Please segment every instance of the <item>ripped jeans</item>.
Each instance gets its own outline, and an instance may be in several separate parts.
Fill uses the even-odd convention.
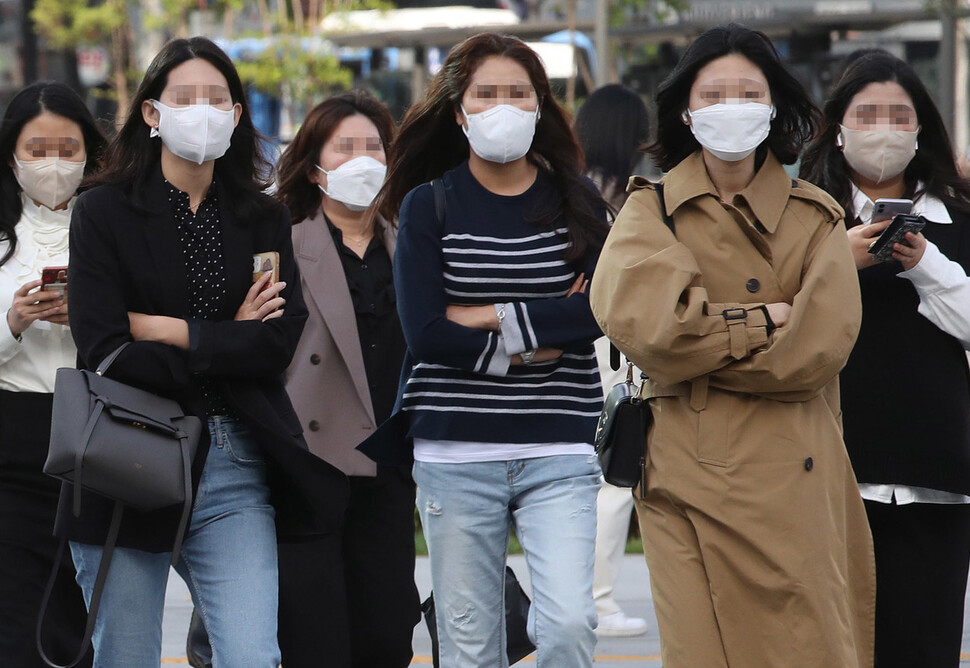
[[[450,668],[506,668],[504,613],[504,571],[511,522],[525,553],[532,584],[532,602],[527,629],[537,648],[538,668],[588,668],[593,665],[594,631],[597,618],[592,596],[592,579],[596,525],[596,501],[601,472],[596,456],[558,455],[508,461],[449,464],[415,462],[413,474],[418,487],[417,502],[428,547],[437,615],[440,665]]]

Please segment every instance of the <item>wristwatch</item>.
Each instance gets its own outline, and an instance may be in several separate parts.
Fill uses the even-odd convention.
[[[525,365],[531,364],[535,357],[537,351],[535,350],[523,351],[525,352],[519,353],[522,359],[522,363]]]

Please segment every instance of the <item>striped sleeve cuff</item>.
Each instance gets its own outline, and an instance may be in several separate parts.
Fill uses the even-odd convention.
[[[509,302],[504,305],[506,316],[500,323],[500,330],[505,346],[506,351],[508,355],[519,354],[526,351],[534,350],[539,347],[529,316],[527,305],[522,302]]]
[[[490,375],[503,376],[507,375],[510,364],[511,355],[506,349],[503,337],[494,332],[490,332],[487,341],[486,346],[476,363],[475,372]]]

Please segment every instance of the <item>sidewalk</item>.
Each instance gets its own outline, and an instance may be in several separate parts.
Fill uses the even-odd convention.
[[[616,586],[616,598],[627,614],[648,619],[649,629],[645,635],[632,638],[599,638],[595,651],[596,664],[605,668],[660,668],[660,643],[648,581],[648,573],[642,555],[626,555],[622,562]],[[170,575],[163,626],[163,666],[188,664],[185,658],[185,640],[191,609],[188,592],[180,578],[174,572]],[[411,667],[432,665],[430,639],[424,621],[415,628],[413,648],[415,656]],[[431,588],[428,558],[419,557],[416,565],[415,578],[422,600],[426,598]],[[524,556],[514,555],[509,557],[509,564],[516,573],[525,590],[532,595]],[[967,611],[961,665],[970,667],[970,611]],[[534,655],[520,663],[526,666],[534,662]],[[325,657],[321,657],[320,666],[328,665]]]

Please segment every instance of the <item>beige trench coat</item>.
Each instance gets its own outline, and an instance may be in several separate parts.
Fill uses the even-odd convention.
[[[648,435],[647,462],[637,504],[661,634],[664,668],[858,667],[872,665],[875,583],[872,543],[864,508],[842,440],[838,375],[855,341],[861,318],[860,291],[839,206],[813,185],[791,179],[770,152],[751,184],[729,204],[721,204],[699,152],[681,162],[663,179],[666,208],[676,221],[676,237],[662,222],[657,195],[645,181],[630,181],[634,191],[613,225],[590,288],[592,309],[605,334],[650,377],[650,404],[656,422]],[[763,304],[782,301],[793,305],[789,322],[768,335]]]

